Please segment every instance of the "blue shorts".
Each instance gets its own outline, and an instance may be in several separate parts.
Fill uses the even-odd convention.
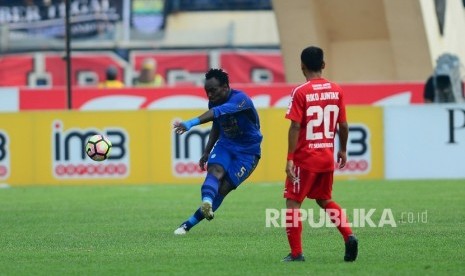
[[[249,177],[256,167],[259,161],[260,157],[256,155],[245,154],[241,153],[235,152],[233,150],[220,145],[216,144],[213,148],[209,155],[208,164],[217,164],[223,167],[225,171],[226,180],[236,188]]]

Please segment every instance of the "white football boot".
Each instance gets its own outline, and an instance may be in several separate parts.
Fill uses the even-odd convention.
[[[186,224],[183,224],[177,228],[174,232],[175,235],[184,235],[189,231],[185,229],[187,228]]]

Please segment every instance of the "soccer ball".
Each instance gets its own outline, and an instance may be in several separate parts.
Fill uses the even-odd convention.
[[[86,147],[85,149],[87,154],[92,160],[97,161],[101,161],[106,160],[109,156],[109,155],[112,145],[108,138],[102,135],[92,135],[87,142]]]

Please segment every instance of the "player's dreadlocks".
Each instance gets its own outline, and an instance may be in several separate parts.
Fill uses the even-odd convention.
[[[211,68],[205,75],[206,80],[213,78],[217,79],[219,82],[219,83],[221,86],[225,84],[229,87],[229,78],[228,73],[227,73],[222,69],[217,69]]]

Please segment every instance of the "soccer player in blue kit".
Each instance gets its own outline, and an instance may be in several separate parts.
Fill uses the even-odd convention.
[[[174,129],[177,134],[182,134],[197,125],[213,121],[210,134],[202,156],[199,161],[199,166],[204,170],[207,163],[207,174],[201,188],[201,207],[175,230],[173,234],[180,235],[185,234],[194,226],[204,219],[210,220],[214,218],[214,213],[228,193],[236,188],[249,177],[258,164],[261,154],[262,135],[260,131],[260,123],[258,114],[251,99],[244,92],[230,88],[228,74],[221,69],[210,69],[205,75],[205,83],[204,88],[209,101],[208,106],[209,110],[199,116],[187,121],[179,122],[174,124]]]

